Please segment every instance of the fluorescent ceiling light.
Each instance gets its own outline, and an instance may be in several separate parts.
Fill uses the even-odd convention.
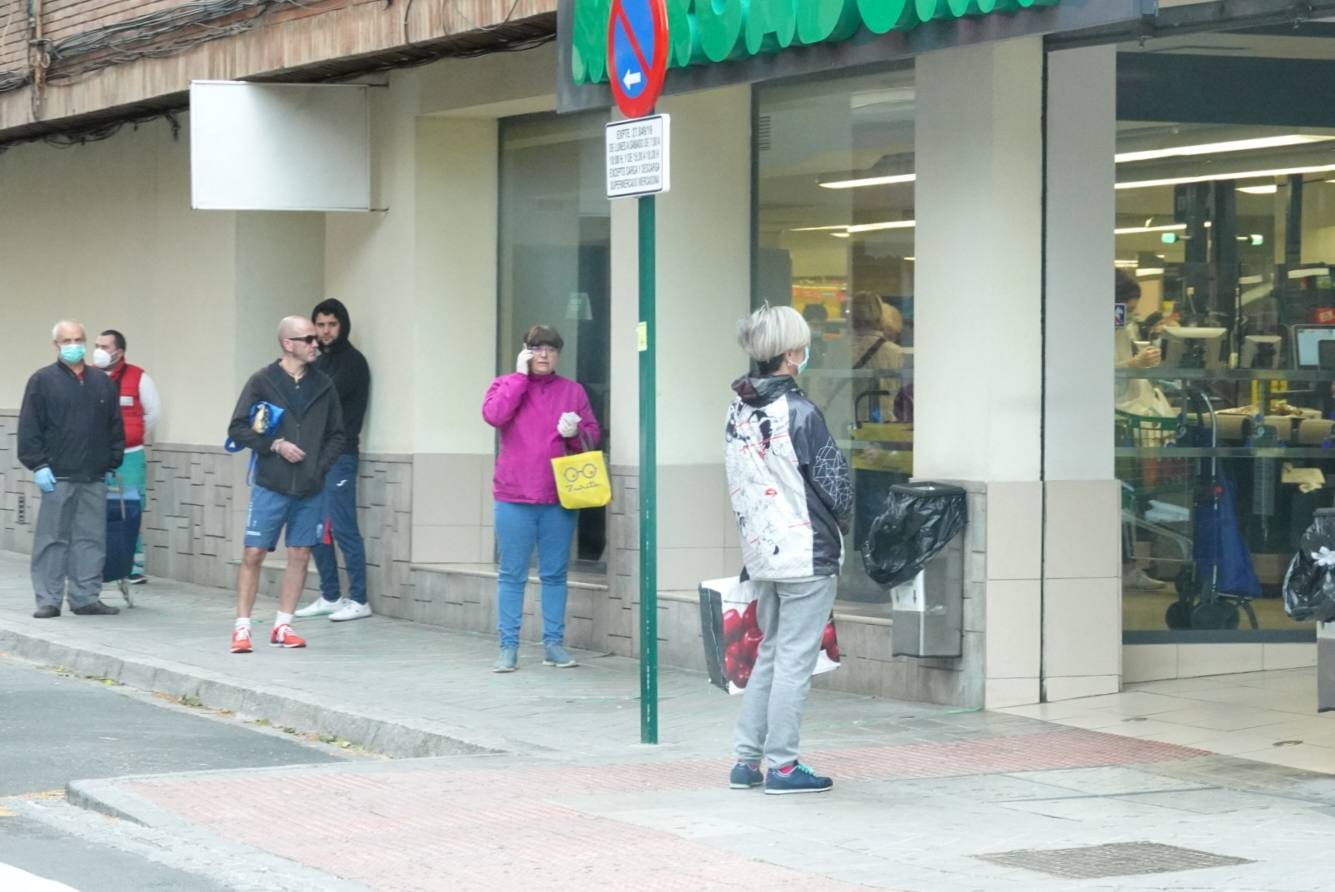
[[[904,261],[909,262],[916,262],[916,256],[908,256],[903,258]]]
[[[1254,195],[1265,195],[1276,194],[1279,187],[1275,184],[1266,184],[1264,185],[1256,185],[1239,187],[1237,191]]]
[[[789,229],[790,232],[824,232],[843,231],[847,229],[847,225],[840,225],[805,227]]]
[[[1115,228],[1114,235],[1122,235],[1147,233],[1182,231],[1186,229],[1186,224],[1171,224],[1167,225]]]
[[[916,172],[898,175],[876,176],[843,180],[824,182],[817,184],[822,188],[837,190],[876,186],[909,183],[916,181]]]
[[[1232,152],[1248,151],[1286,147],[1327,141],[1335,138],[1330,136],[1291,134],[1287,135],[1227,141],[1150,150],[1119,153],[1115,155],[1115,162],[1122,163]]]
[[[1287,278],[1292,280],[1320,276],[1326,276],[1330,274],[1329,268],[1324,266],[1305,268],[1288,271]]]
[[[1161,267],[1143,267],[1136,270],[1136,277],[1145,277],[1159,275],[1164,275],[1165,269]]]
[[[1131,269],[1138,267],[1138,261],[1131,259],[1115,259],[1114,264],[1115,268]]]
[[[1243,171],[1171,178],[1123,182],[1115,185],[1116,190],[1140,189],[1194,183],[1213,182],[1225,180],[1241,180],[1314,173],[1327,173],[1335,171],[1335,165],[1319,165],[1265,170]]]
[[[846,239],[850,237],[850,233],[846,231],[841,231],[835,232],[828,233],[833,237]]]
[[[903,220],[899,221],[888,221],[873,223],[851,225],[846,228],[848,233],[860,233],[887,230],[904,229],[914,228],[916,225],[916,220]]]

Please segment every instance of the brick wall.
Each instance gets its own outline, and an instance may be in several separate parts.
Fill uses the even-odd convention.
[[[342,60],[393,54],[406,45],[419,46],[469,35],[470,43],[487,43],[490,35],[513,31],[519,38],[552,33],[557,0],[463,0],[447,3],[389,3],[384,0],[305,0],[267,8],[258,20],[248,11],[154,36],[134,28],[115,35],[120,41],[115,48],[83,47],[76,53],[66,44],[61,58],[53,59],[39,113],[34,113],[30,87],[0,93],[0,136],[31,125],[182,94],[194,78],[237,79],[280,73]],[[42,18],[45,38],[57,44],[156,12],[193,6],[178,0],[45,0]],[[28,73],[29,0],[0,0],[0,82]],[[229,26],[254,25],[214,39]],[[147,57],[139,57],[144,49],[153,50]]]
[[[0,0],[0,71],[21,71],[27,68],[27,45],[28,31],[27,8],[29,0]]]

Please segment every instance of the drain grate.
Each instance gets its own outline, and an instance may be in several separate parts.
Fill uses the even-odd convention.
[[[1039,850],[1033,849],[978,855],[979,859],[1005,866],[1021,868],[1065,878],[1090,879],[1180,871],[1251,863],[1249,859],[1240,858],[1149,842],[1131,842],[1063,849]]]

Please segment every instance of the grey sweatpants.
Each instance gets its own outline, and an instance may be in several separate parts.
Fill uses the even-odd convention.
[[[735,731],[737,761],[759,762],[763,757],[773,769],[798,760],[799,731],[805,701],[820,648],[821,638],[836,596],[837,576],[827,576],[778,581],[752,580],[758,590],[757,621],[763,636],[752,673],[742,698],[742,704]]]
[[[106,486],[104,482],[82,483],[58,480],[54,492],[42,494],[33,543],[31,575],[37,606],[62,606],[67,589],[71,608],[83,607],[98,599],[101,592],[106,543]]]

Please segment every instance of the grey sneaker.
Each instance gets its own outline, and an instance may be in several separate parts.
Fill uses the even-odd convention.
[[[570,668],[578,665],[576,661],[560,643],[547,643],[545,647],[545,657],[542,665],[559,668]]]
[[[496,661],[493,666],[493,671],[497,673],[505,673],[517,671],[517,647],[501,647]]]

